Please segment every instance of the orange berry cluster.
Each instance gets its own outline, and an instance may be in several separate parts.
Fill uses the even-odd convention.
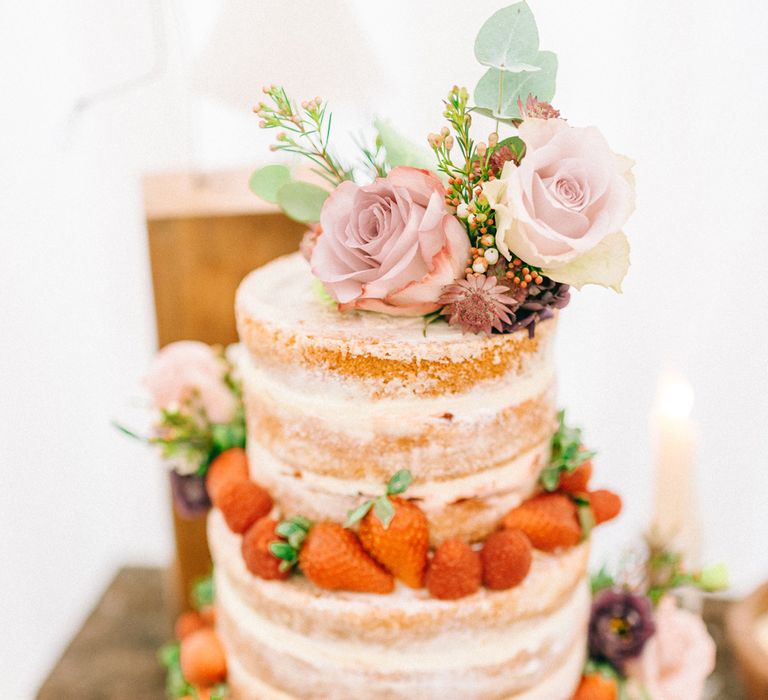
[[[514,286],[525,289],[531,284],[541,284],[543,280],[539,270],[535,268],[527,266],[518,258],[514,258],[508,265],[508,269],[506,276]]]

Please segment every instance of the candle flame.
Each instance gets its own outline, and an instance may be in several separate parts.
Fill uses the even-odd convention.
[[[687,418],[691,413],[694,402],[694,391],[692,385],[681,374],[668,372],[661,377],[658,385],[656,402],[659,415],[670,418]]]

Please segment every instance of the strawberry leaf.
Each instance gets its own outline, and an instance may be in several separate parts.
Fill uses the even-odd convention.
[[[395,510],[393,505],[387,496],[381,496],[374,501],[374,513],[386,530],[388,528],[395,514]]]
[[[405,492],[412,482],[413,478],[411,472],[406,468],[395,473],[391,478],[387,486],[387,495],[397,495]]]
[[[582,530],[582,539],[585,540],[590,536],[591,531],[595,525],[594,515],[588,501],[585,502],[582,498],[577,500],[578,510],[578,517]]]
[[[368,500],[348,513],[344,526],[346,528],[348,528],[364,518],[370,510],[373,505],[373,500]]]
[[[269,550],[274,556],[287,562],[292,563],[296,561],[298,556],[297,550],[288,543],[281,541],[274,541],[269,544]]]

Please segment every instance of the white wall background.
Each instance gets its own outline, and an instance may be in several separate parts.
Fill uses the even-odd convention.
[[[453,83],[473,85],[481,73],[472,56],[473,35],[500,0],[410,2],[221,0],[214,2],[75,0],[65,4],[37,0],[0,9],[0,379],[0,490],[3,698],[27,698],[120,563],[167,561],[171,545],[164,479],[149,453],[117,436],[107,422],[123,412],[154,349],[155,340],[139,177],[150,170],[258,164],[271,155],[249,109],[265,82],[282,82],[300,97],[330,97],[340,137],[378,113],[393,118],[416,139],[441,125],[439,100]],[[649,519],[652,457],[647,422],[657,376],[668,365],[682,370],[696,388],[695,416],[701,432],[698,473],[706,559],[728,561],[739,592],[768,576],[767,459],[768,449],[768,326],[763,277],[768,255],[768,199],[765,195],[768,5],[761,2],[575,1],[531,0],[540,28],[542,46],[560,54],[557,105],[574,124],[598,124],[616,150],[637,159],[638,210],[627,229],[633,243],[633,266],[622,298],[597,289],[578,294],[563,318],[560,346],[562,398],[599,450],[599,478],[624,492],[628,504],[622,522],[600,535],[602,552],[631,540]],[[153,74],[124,89],[112,87],[147,73]]]

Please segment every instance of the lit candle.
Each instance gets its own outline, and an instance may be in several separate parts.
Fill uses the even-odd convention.
[[[654,513],[651,535],[655,543],[667,550],[681,555],[687,566],[694,567],[699,564],[700,544],[700,529],[697,504],[694,468],[696,435],[695,425],[690,416],[694,401],[694,392],[689,382],[679,374],[666,373],[660,378],[652,419],[652,428],[655,440],[655,459],[656,463]]]

